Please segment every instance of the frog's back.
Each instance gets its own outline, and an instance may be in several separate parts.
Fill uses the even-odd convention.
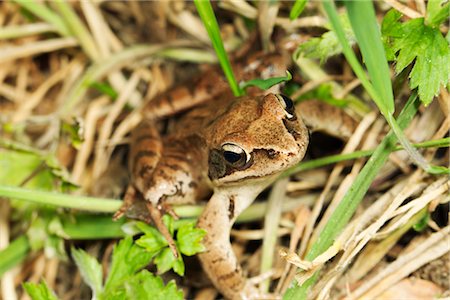
[[[218,116],[225,114],[229,109],[230,106],[235,99],[230,92],[221,95],[217,98],[208,101],[196,106],[185,113],[177,120],[171,129],[170,136],[171,138],[182,139],[192,135],[196,135],[202,138],[207,127],[216,120]]]

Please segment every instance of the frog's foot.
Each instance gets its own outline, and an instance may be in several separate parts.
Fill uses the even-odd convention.
[[[170,215],[173,219],[178,220],[179,218],[179,217],[173,209],[171,205],[166,203],[162,203],[161,206],[160,210],[165,214],[166,214]]]
[[[152,220],[154,224],[166,240],[171,251],[175,258],[178,258],[178,252],[174,241],[168,229],[163,222],[162,218],[163,214],[161,213],[161,209],[156,207],[150,202],[146,201],[146,206],[148,210]]]
[[[133,205],[135,203],[136,197],[136,192],[135,188],[131,185],[129,185],[125,193],[123,203],[121,207],[117,210],[113,216],[113,220],[116,221],[122,217]]]

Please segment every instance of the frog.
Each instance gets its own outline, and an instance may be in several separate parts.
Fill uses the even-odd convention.
[[[303,159],[309,143],[309,126],[313,129],[324,128],[338,136],[351,135],[353,122],[337,108],[317,103],[304,103],[296,107],[292,99],[276,90],[266,92],[250,88],[245,96],[237,97],[233,96],[219,69],[211,68],[189,85],[181,85],[151,101],[142,111],[144,121],[132,132],[129,160],[131,182],[126,192],[124,206],[116,213],[115,219],[129,211],[136,199],[143,199],[145,204],[143,220],[154,223],[168,241],[174,255],[178,255],[175,245],[161,219],[163,212],[174,213],[171,209],[173,205],[193,203],[212,194],[198,220],[197,227],[205,230],[203,244],[206,250],[198,255],[203,269],[219,292],[227,299],[258,299],[264,296],[247,279],[232,249],[230,241],[230,231],[238,216],[256,199],[258,195],[275,181],[280,173],[297,164]],[[283,75],[286,69],[286,59],[277,54],[252,56],[243,63],[234,65],[234,71],[242,81],[259,76],[265,78]],[[181,111],[182,115],[177,117],[163,136],[157,125],[160,120],[174,116]],[[332,116],[331,125],[321,126],[324,115]],[[304,110],[306,114],[299,113],[297,109]]]

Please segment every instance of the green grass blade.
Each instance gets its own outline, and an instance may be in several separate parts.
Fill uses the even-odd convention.
[[[289,17],[291,21],[297,19],[304,9],[307,3],[307,0],[296,0],[294,4],[292,9],[291,9]]]
[[[334,2],[330,0],[326,0],[322,3],[327,14],[334,31],[335,31],[337,37],[343,48],[343,52],[348,62],[366,90],[377,105],[381,112],[384,116],[388,116],[391,111],[392,113],[393,108],[388,107],[385,103],[380,97],[374,87],[370,82],[363,68],[359,62],[351,47],[346,38],[344,30],[339,18]]]
[[[370,185],[387,159],[389,155],[395,148],[396,136],[392,131],[385,136],[382,142],[376,149],[374,153],[367,162],[338,206],[331,216],[329,221],[324,228],[304,259],[311,261],[330,247],[354,213],[356,209],[366,193]],[[399,124],[402,129],[406,127],[412,119],[417,111],[419,103],[416,92],[410,98],[401,113],[398,119]],[[318,272],[300,287],[295,281],[294,286],[288,290],[284,296],[284,299],[292,300],[297,299],[305,299],[309,288],[313,285],[317,278]]]
[[[89,31],[75,12],[71,6],[68,1],[62,0],[58,0],[54,2],[56,8],[62,16],[65,23],[70,32],[77,38],[80,44],[86,53],[91,59],[95,61],[99,59],[100,55],[96,44],[94,40]]]
[[[71,36],[70,32],[68,28],[60,16],[58,15],[45,5],[34,0],[12,0],[33,14],[45,21],[49,23],[54,25],[58,31],[64,36]]]
[[[0,278],[5,272],[21,263],[25,259],[28,254],[30,250],[30,246],[28,238],[24,234],[11,243],[4,249],[0,251]]]
[[[348,13],[349,19],[358,42],[364,61],[369,73],[371,81],[381,100],[388,110],[389,114],[394,113],[394,101],[389,69],[384,48],[382,42],[380,30],[377,23],[372,1],[346,1],[345,3]]]
[[[211,5],[209,0],[194,0],[197,10],[201,18],[210,38],[212,44],[215,50],[217,55],[223,71],[230,85],[231,90],[235,96],[240,96],[245,93],[240,89],[238,84],[234,76],[233,71],[222,41],[218,24],[216,19]]]
[[[394,105],[389,72],[383,69],[387,67],[387,63],[383,48],[381,39],[373,8],[373,4],[369,1],[354,1],[346,3],[349,8],[349,17],[358,42],[361,42],[360,48],[367,65],[371,77],[375,85],[369,81],[362,67],[359,63],[346,38],[334,4],[331,0],[326,0],[323,4],[335,32],[343,48],[343,52],[356,75],[357,75],[366,90],[375,102],[396,136],[415,164],[427,172],[434,174],[450,174],[450,169],[439,166],[433,166],[428,163],[418,151],[413,148],[411,144],[402,131],[392,115],[394,111]]]

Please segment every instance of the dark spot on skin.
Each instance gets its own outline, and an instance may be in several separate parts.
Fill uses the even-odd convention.
[[[233,195],[231,195],[229,199],[228,214],[229,220],[233,219],[234,218],[235,204],[235,196]]]
[[[175,109],[175,107],[173,103],[174,99],[172,95],[169,92],[166,96],[167,102],[172,109]]]
[[[225,261],[225,259],[221,257],[218,258],[211,261],[213,262],[211,263],[215,264],[219,262]]]
[[[283,123],[288,132],[297,140],[299,137],[300,139],[300,134],[296,131],[295,130],[292,125],[291,125],[289,120],[285,119],[283,119]]]
[[[148,165],[145,165],[141,167],[139,171],[139,176],[142,178],[147,178],[151,176],[153,172],[154,168]]]
[[[149,140],[147,141],[154,140],[159,140],[159,137],[157,137],[152,134],[145,134],[141,136],[140,136],[135,139],[134,143],[137,144],[141,143],[142,141]]]
[[[228,273],[220,276],[217,278],[219,282],[220,281],[224,281],[229,279],[235,276],[238,272],[235,270],[233,271]]]
[[[144,157],[153,157],[157,156],[157,153],[153,151],[147,150],[140,150],[135,156],[133,160],[133,168],[135,168],[140,159]]]
[[[271,159],[273,159],[277,157],[279,153],[280,152],[273,150],[275,149],[271,149],[267,150],[268,157]]]
[[[188,184],[189,188],[193,188],[194,189],[198,187],[198,184],[193,181],[192,181]]]
[[[163,168],[165,167],[171,169],[169,170],[178,171],[182,168],[181,167],[176,165],[165,163],[161,163],[160,162],[159,167]]]
[[[214,91],[215,87],[215,83],[211,82],[207,82],[209,83],[206,86],[206,91],[208,94],[212,94]]]
[[[177,153],[165,153],[164,156],[166,158],[170,158],[183,161],[189,161],[189,157],[186,155],[181,154]]]

